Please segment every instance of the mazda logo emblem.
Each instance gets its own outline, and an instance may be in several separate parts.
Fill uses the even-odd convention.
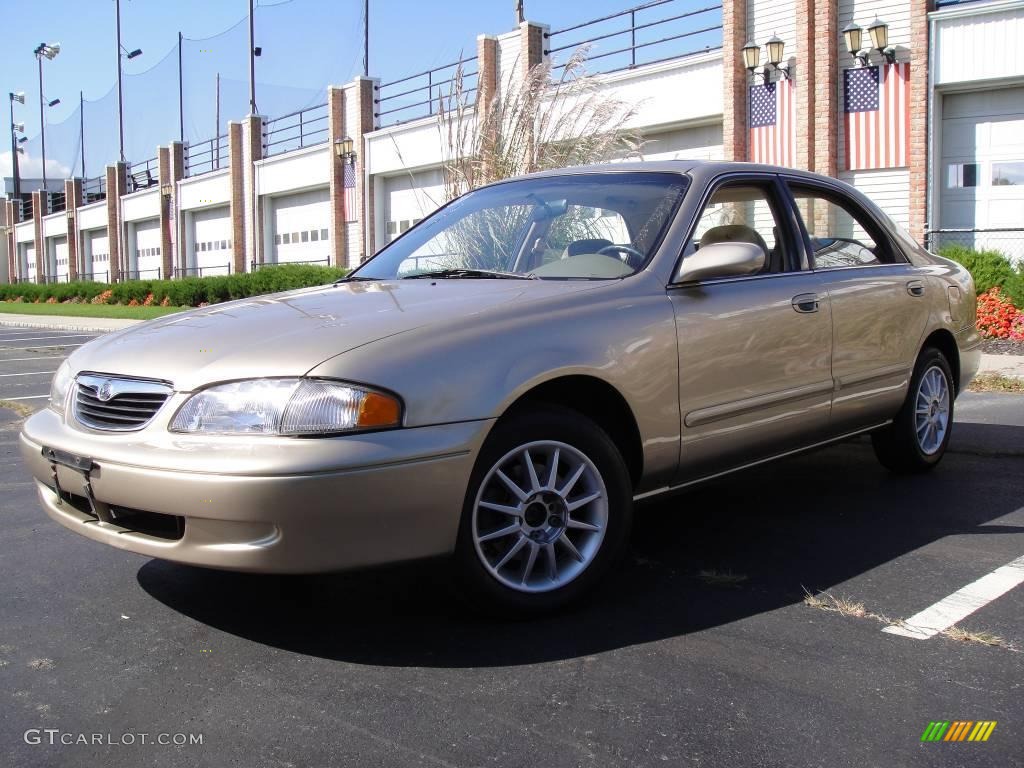
[[[97,388],[97,397],[100,401],[105,402],[109,401],[114,395],[113,386],[109,380],[104,382]]]

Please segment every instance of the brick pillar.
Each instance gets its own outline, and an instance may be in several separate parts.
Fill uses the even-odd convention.
[[[43,252],[44,240],[42,234],[42,222],[43,212],[42,207],[44,200],[44,193],[38,190],[31,193],[32,200],[33,225],[37,282],[45,282],[45,274],[44,266],[46,262],[43,256]]]
[[[524,79],[530,71],[544,60],[544,37],[547,27],[530,21],[524,21],[519,25],[520,33],[520,62]]]
[[[742,49],[746,42],[747,0],[724,0],[723,9],[723,159],[730,161],[747,161],[747,129],[748,75],[742,60]]]
[[[228,139],[228,155],[230,186],[230,210],[232,239],[231,246],[233,270],[237,272],[240,264],[244,267],[245,253],[245,200],[243,134],[242,124],[237,121],[229,121],[227,133]]]
[[[813,0],[814,59],[814,141],[813,168],[818,173],[833,177],[838,176],[838,134],[839,128],[838,105],[838,88],[839,78],[838,49],[841,37],[838,24],[836,0]]]
[[[171,270],[166,276],[173,277],[175,268],[182,268],[186,266],[185,261],[184,235],[182,219],[178,202],[178,187],[176,182],[185,177],[185,161],[184,146],[182,142],[177,141],[170,143],[169,152],[169,182],[171,186],[171,194],[167,206],[168,227],[167,231],[170,241],[161,245],[166,245],[164,264],[168,265],[168,256]]]
[[[78,279],[79,273],[79,246],[76,223],[77,209],[82,205],[82,180],[78,178],[65,180],[65,194],[69,272],[69,280],[74,281]]]
[[[355,174],[356,182],[356,215],[352,217],[359,221],[361,235],[358,253],[348,253],[348,267],[355,267],[375,251],[375,226],[374,181],[372,177],[367,178],[365,167],[367,147],[365,135],[375,129],[374,104],[375,92],[380,83],[374,79],[358,77],[345,90],[352,90],[352,98],[346,100],[345,119],[345,127],[353,141],[356,154]]]
[[[249,262],[263,263],[262,244],[263,218],[261,208],[258,203],[255,187],[255,161],[263,158],[263,118],[258,115],[249,115],[242,121],[242,193],[243,197],[242,220],[244,231],[244,238],[241,242],[241,249],[237,242],[233,242],[234,261],[232,267],[233,272],[243,272],[248,270]],[[232,211],[232,219],[234,224],[234,205]],[[232,202],[235,198],[233,185]]]
[[[814,37],[815,31],[812,22],[814,0],[795,0],[795,17],[804,22],[796,24],[796,61],[790,65],[793,70],[796,117],[796,142],[795,167],[810,171],[814,170],[815,148],[815,75],[814,66],[816,50]]]
[[[127,163],[119,162],[108,166],[105,170],[106,192],[107,230],[109,249],[109,281],[112,283],[120,281],[122,268],[121,261],[121,239],[120,198],[125,194],[127,185]]]
[[[337,156],[335,149],[336,143],[346,137],[345,112],[345,89],[335,86],[329,86],[327,106],[328,110],[328,160],[330,164],[329,177],[330,229],[332,266],[345,267],[349,264],[347,219],[352,212],[345,211],[344,198],[344,177],[345,161]]]
[[[495,36],[480,35],[477,39],[478,59],[478,73],[476,99],[476,112],[477,128],[480,134],[481,155],[484,161],[481,171],[482,180],[485,184],[493,179],[493,146],[496,140],[496,125],[491,111],[497,91],[498,63],[498,42]]]
[[[928,153],[928,108],[929,104],[928,83],[928,12],[933,10],[933,3],[928,0],[911,0],[911,12],[910,51],[911,55],[910,94],[909,167],[909,229],[912,236],[923,243],[926,227],[933,224],[926,221],[927,203]]]
[[[6,226],[5,234],[8,250],[7,254],[8,258],[8,282],[13,284],[18,276],[17,271],[17,256],[15,234],[15,213],[13,200],[5,200],[3,206],[4,218],[3,222]]]
[[[173,223],[173,218],[171,214],[171,187],[173,183],[171,179],[170,147],[158,147],[158,157],[159,218],[161,265],[161,277],[168,279],[173,273],[171,230]]]

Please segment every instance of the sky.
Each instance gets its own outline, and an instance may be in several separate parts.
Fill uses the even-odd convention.
[[[248,98],[247,0],[121,0],[122,43],[129,51],[141,47],[143,55],[125,62],[125,131],[136,154],[177,138],[177,33],[183,33],[187,135],[212,136],[215,128],[213,86],[216,71],[221,73],[223,121],[242,118]],[[32,50],[41,42],[61,42],[61,54],[42,63],[46,100],[61,98],[59,106],[45,109],[48,171],[63,175],[67,167],[51,167],[50,158],[76,142],[79,92],[83,93],[91,125],[108,124],[113,144],[87,148],[91,171],[117,158],[101,156],[116,151],[116,117],[115,0],[0,0],[0,13],[9,31],[0,52],[0,78],[3,91],[26,91],[26,105],[15,104],[14,120],[25,124],[28,154],[22,158],[22,176],[38,176],[39,95],[37,62]],[[315,104],[326,83],[342,84],[361,72],[363,0],[257,0],[256,42],[265,52],[257,61],[257,101],[261,112],[272,117],[274,104]],[[386,81],[475,54],[477,34],[499,34],[514,29],[516,20],[513,0],[370,0],[370,74]],[[559,28],[623,10],[641,0],[524,0],[526,18]],[[0,176],[10,175],[9,137],[0,140]]]

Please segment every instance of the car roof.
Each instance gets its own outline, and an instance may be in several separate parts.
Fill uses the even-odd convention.
[[[826,180],[834,183],[836,179],[818,174],[787,167],[746,162],[703,160],[654,160],[650,161],[635,161],[613,162],[570,167],[543,171],[515,178],[537,178],[605,172],[664,172],[683,173],[693,176],[695,180],[703,180],[731,172],[757,172],[780,173],[815,180]]]

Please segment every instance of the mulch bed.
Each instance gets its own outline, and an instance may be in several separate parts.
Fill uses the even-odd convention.
[[[1024,356],[1024,341],[1017,341],[994,339],[983,340],[981,348],[983,353],[999,355],[1019,355]]]

